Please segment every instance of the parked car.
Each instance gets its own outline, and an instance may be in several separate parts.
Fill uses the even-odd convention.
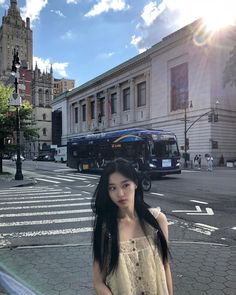
[[[16,161],[17,159],[17,155],[16,154],[12,156],[12,161]],[[21,161],[24,161],[26,159],[21,155],[20,154]]]
[[[3,154],[2,158],[5,159],[11,159],[11,155],[7,154]]]
[[[33,161],[55,161],[55,158],[53,156],[49,155],[40,155],[38,156],[33,158]]]

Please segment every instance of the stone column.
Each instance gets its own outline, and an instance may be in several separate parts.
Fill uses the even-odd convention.
[[[109,125],[108,110],[108,98],[109,98],[108,94],[108,90],[106,90],[108,89],[104,90],[105,104],[104,109],[105,107],[105,111],[104,126],[102,126],[106,129]]]
[[[117,120],[120,125],[122,121],[122,100],[121,89],[120,84],[118,84],[116,85],[117,101]]]
[[[135,96],[135,85],[134,81],[135,82],[133,78],[129,80],[130,90],[130,122],[135,122],[135,113],[136,109]]]
[[[146,118],[144,118],[150,120],[151,110],[150,108],[151,104],[151,100],[150,102],[151,97],[150,92],[151,87],[150,86],[150,71],[148,71],[145,73],[146,87]]]

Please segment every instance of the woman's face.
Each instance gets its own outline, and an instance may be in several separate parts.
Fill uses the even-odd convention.
[[[117,172],[111,174],[109,178],[108,189],[109,195],[112,201],[121,209],[129,208],[132,210],[134,207],[135,190],[137,187],[135,183],[131,180],[121,174]]]

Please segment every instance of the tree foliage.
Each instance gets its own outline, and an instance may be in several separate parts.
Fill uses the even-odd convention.
[[[13,88],[6,86],[0,84],[0,159],[3,152],[5,152],[6,147],[4,144],[4,139],[8,137],[12,137],[16,129],[16,108],[13,106],[9,106],[10,98],[13,92]],[[19,111],[20,123],[20,129],[23,133],[25,139],[29,139],[34,138],[38,136],[37,130],[35,126],[35,123],[32,117],[32,107],[29,102],[25,100],[22,106]],[[1,161],[0,162],[1,167]],[[0,172],[1,168],[0,166]]]
[[[236,44],[230,52],[230,55],[228,60],[227,60],[223,75],[223,83],[224,87],[228,84],[236,86]]]

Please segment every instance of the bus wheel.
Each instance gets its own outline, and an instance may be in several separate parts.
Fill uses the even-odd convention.
[[[78,163],[77,168],[78,172],[82,173],[81,172],[83,171],[83,167],[82,163]]]

